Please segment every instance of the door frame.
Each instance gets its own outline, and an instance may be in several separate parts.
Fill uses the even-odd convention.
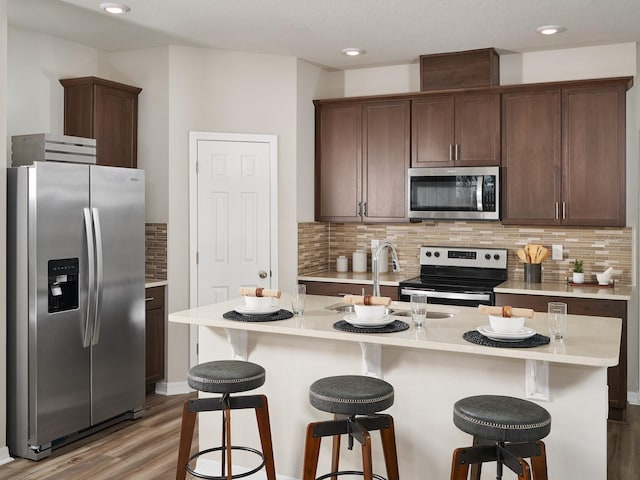
[[[269,144],[269,151],[270,225],[270,248],[271,288],[278,288],[278,185],[277,181],[278,175],[277,168],[278,162],[277,135],[189,131],[189,138],[189,275],[189,308],[197,308],[197,291],[198,293],[196,255],[197,249],[198,188],[197,177],[198,141],[212,141],[264,143]],[[189,362],[191,367],[198,363],[198,327],[191,324],[189,336]]]

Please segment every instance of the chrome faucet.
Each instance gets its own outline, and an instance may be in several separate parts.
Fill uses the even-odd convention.
[[[396,247],[394,245],[388,242],[381,242],[378,246],[373,253],[372,258],[373,286],[373,296],[380,296],[379,266],[379,258],[380,254],[384,248],[388,248],[391,250],[392,258],[392,271],[397,272],[400,270]]]

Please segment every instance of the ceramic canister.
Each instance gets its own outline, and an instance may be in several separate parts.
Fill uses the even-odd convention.
[[[352,258],[353,272],[367,272],[367,253],[362,250],[357,250],[353,252]]]
[[[348,260],[346,256],[338,256],[336,260],[336,271],[339,272],[347,272],[348,270]]]

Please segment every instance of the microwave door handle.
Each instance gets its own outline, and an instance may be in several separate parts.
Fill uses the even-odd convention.
[[[484,177],[482,176],[478,176],[476,190],[476,195],[477,211],[480,212],[484,211],[483,206],[483,191]]]

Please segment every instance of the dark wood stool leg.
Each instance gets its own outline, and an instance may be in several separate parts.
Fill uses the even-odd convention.
[[[318,423],[310,423],[307,427],[304,452],[303,469],[302,480],[315,480],[320,449],[321,437],[315,437],[313,435],[315,427]]]
[[[467,480],[468,473],[469,469],[469,465],[465,463],[461,463],[460,458],[459,458],[466,449],[464,448],[459,448],[454,450],[452,462],[451,475],[451,480]]]
[[[528,464],[525,460],[520,458],[518,460],[522,469],[522,475],[518,475],[518,480],[531,480],[531,475],[530,468]]]
[[[396,446],[394,425],[393,418],[389,415],[389,427],[381,429],[380,432],[383,449],[385,463],[388,480],[399,480],[399,471]]]
[[[482,463],[475,463],[477,464],[472,464],[470,467],[471,472],[470,476],[470,480],[480,480],[482,468]],[[479,443],[478,439],[475,435],[473,438],[473,444],[471,445],[475,446],[479,445]]]
[[[337,472],[339,468],[340,447],[341,445],[341,435],[334,435],[332,445],[332,453],[331,472]],[[331,476],[331,480],[337,480],[337,476]]]
[[[363,470],[363,480],[373,480],[372,456],[371,449],[371,439],[370,435],[368,431],[364,431],[363,434],[362,452]]]
[[[190,453],[197,414],[189,410],[190,400],[186,400],[183,405],[182,419],[179,448],[177,465],[176,470],[176,480],[185,480],[186,476],[186,468],[190,455]]]
[[[265,467],[267,480],[276,480],[276,475],[274,461],[274,457],[268,409],[267,397],[262,394],[263,404],[261,407],[255,409],[262,450],[265,461]]]
[[[547,466],[546,455],[546,450],[544,442],[540,441],[536,443],[540,446],[540,455],[531,458],[531,463],[533,478],[535,480],[548,480]]]

